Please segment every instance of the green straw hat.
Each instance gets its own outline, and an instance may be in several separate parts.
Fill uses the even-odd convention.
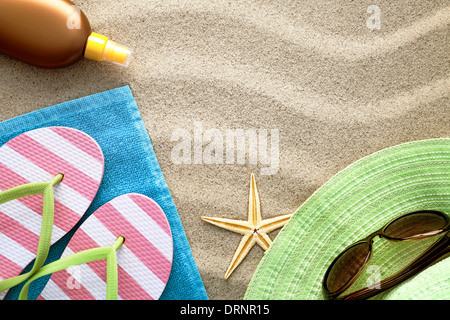
[[[322,282],[326,270],[336,256],[351,244],[366,237],[397,217],[409,212],[427,209],[438,210],[450,215],[450,139],[431,139],[407,143],[385,149],[359,160],[337,174],[313,194],[295,213],[290,220],[279,233],[258,266],[250,282],[244,298],[253,300],[270,299],[296,299],[300,300],[323,299]],[[376,283],[404,267],[437,240],[440,236],[422,240],[393,242],[376,236],[371,258],[364,272],[345,293],[349,293]],[[418,274],[393,288],[378,295],[374,299],[422,299],[426,300],[437,299],[442,300],[450,299],[450,259],[442,259]]]

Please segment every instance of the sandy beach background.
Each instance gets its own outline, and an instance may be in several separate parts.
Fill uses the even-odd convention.
[[[130,85],[152,141],[157,157],[177,207],[208,295],[210,299],[242,299],[251,277],[264,252],[257,245],[226,281],[224,275],[242,236],[206,223],[199,217],[208,216],[247,220],[250,174],[254,172],[260,195],[262,216],[268,218],[293,212],[317,189],[335,174],[356,160],[384,148],[408,141],[450,136],[450,40],[450,2],[442,0],[398,1],[287,1],[169,0],[75,0],[89,18],[93,30],[133,49],[133,59],[127,69],[85,60],[64,69],[48,70],[33,67],[0,55],[0,121],[59,103],[126,85]],[[268,131],[268,144],[278,134],[278,148],[270,155],[277,172],[261,174],[268,164],[247,159],[242,163],[227,163],[225,153],[211,164],[208,159],[195,163],[193,147],[191,164],[179,164],[172,151],[182,142],[174,138],[178,133],[189,134],[194,147],[194,131],[199,128],[226,139],[227,130]],[[202,151],[212,143],[203,142]],[[275,240],[277,230],[269,235]]]

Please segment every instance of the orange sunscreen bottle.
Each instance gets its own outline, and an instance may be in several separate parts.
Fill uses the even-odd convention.
[[[127,67],[131,54],[130,50],[111,41],[106,37],[92,32],[90,24],[84,13],[69,0],[0,0],[0,53],[4,54],[32,65],[48,68],[58,68],[72,64],[84,57],[97,61],[106,61],[115,63]]]

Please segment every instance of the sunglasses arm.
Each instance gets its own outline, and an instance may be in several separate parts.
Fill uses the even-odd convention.
[[[337,299],[341,300],[358,300],[367,299],[393,287],[398,284],[415,275],[436,261],[443,256],[450,252],[450,231],[437,241],[426,251],[409,265],[398,273],[381,281],[378,288],[371,288],[367,287]]]

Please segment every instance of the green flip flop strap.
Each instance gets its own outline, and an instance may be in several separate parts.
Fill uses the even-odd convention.
[[[25,184],[0,192],[0,204],[2,204],[16,199],[32,195],[42,194],[43,196],[42,223],[35,261],[33,267],[29,272],[7,279],[0,281],[0,292],[6,290],[19,284],[39,270],[47,258],[50,246],[54,219],[54,196],[53,189],[56,184],[62,181],[63,177],[63,174],[58,174],[49,182],[41,182]]]
[[[35,280],[39,278],[68,268],[72,266],[79,265],[99,260],[107,259],[107,278],[106,285],[107,283],[106,300],[117,300],[118,296],[118,272],[116,252],[124,242],[124,237],[118,237],[118,238],[112,247],[103,247],[90,249],[79,252],[66,257],[46,265],[37,271],[34,275],[30,277],[24,285],[19,296],[19,300],[27,300],[29,285]]]

